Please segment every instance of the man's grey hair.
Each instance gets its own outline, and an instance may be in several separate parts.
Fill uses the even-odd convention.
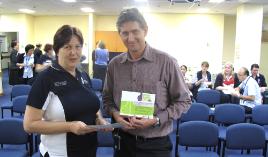
[[[143,16],[138,10],[137,8],[129,8],[131,9],[126,9],[122,11],[121,12],[117,20],[117,23],[116,24],[118,32],[120,33],[120,28],[124,23],[129,22],[133,22],[131,21],[135,22],[134,21],[139,23],[139,24],[142,29],[146,29],[147,28],[147,24]]]

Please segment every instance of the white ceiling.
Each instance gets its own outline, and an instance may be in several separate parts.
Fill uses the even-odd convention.
[[[37,11],[32,15],[85,15],[88,13],[84,13],[79,9],[82,7],[90,7],[94,9],[96,14],[101,15],[116,15],[125,7],[133,7],[133,6],[142,8],[146,7],[150,8],[150,12],[165,13],[198,13],[199,8],[208,8],[210,13],[236,14],[236,8],[243,3],[264,5],[264,15],[268,15],[268,0],[225,0],[225,2],[217,4],[213,3],[208,3],[208,0],[200,0],[200,6],[196,3],[188,3],[183,0],[175,0],[181,2],[172,4],[167,0],[149,0],[146,3],[142,2],[138,3],[133,0],[79,0],[75,3],[66,3],[59,0],[0,0],[0,14],[19,13],[18,9],[23,8],[31,9]]]

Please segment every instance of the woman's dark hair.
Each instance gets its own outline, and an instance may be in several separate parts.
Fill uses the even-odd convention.
[[[13,47],[17,46],[17,42],[16,41],[12,41],[11,44],[11,48],[15,48]]]
[[[82,47],[83,43],[83,37],[81,32],[78,28],[70,26],[71,25],[63,25],[63,26],[59,28],[54,36],[53,44],[53,48],[55,52],[56,56],[58,53],[60,48],[61,48],[71,40],[72,36],[76,36],[78,39]]]
[[[251,70],[253,70],[253,68],[258,68],[259,70],[259,65],[257,64],[252,64],[251,66]]]
[[[144,29],[147,28],[147,24],[143,16],[138,10],[137,8],[133,8],[129,9],[126,9],[122,11],[121,12],[117,20],[116,26],[119,33],[120,33],[120,28],[123,24],[127,22],[134,21],[139,23],[140,27]]]
[[[183,66],[186,70],[187,72],[187,66],[185,65],[181,65],[182,68]]]
[[[26,55],[30,49],[34,49],[34,45],[30,44],[27,44],[29,45],[26,45],[25,49]]]
[[[47,54],[48,52],[48,51],[53,49],[53,45],[51,44],[46,44],[44,48],[44,50]]]

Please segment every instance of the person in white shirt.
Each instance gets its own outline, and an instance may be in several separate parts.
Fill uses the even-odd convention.
[[[237,91],[231,94],[237,97],[240,99],[240,105],[242,105],[245,109],[246,113],[249,114],[252,112],[252,108],[256,106],[256,105],[260,105],[262,102],[262,100],[259,86],[255,80],[250,76],[249,77],[249,72],[247,68],[243,67],[239,69],[238,73],[238,77],[241,83],[235,90]]]

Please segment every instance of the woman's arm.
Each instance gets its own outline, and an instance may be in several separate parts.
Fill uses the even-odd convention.
[[[82,135],[91,132],[96,131],[95,129],[89,128],[88,128],[86,124],[80,121],[64,122],[55,122],[43,120],[42,119],[44,112],[43,110],[32,107],[28,105],[27,104],[24,119],[24,127],[25,131],[30,133],[49,134],[57,134],[62,133],[71,132],[78,135]]]

